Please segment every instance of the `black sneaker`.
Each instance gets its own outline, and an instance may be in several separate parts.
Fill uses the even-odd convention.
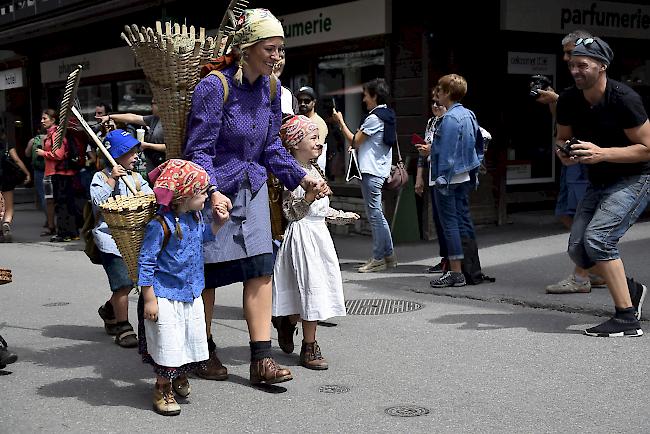
[[[435,288],[452,287],[460,287],[466,285],[466,281],[464,276],[462,273],[450,271],[446,271],[440,278],[436,279],[430,281],[430,286]]]
[[[439,263],[433,266],[427,268],[427,273],[433,274],[440,273],[444,273],[449,270],[448,269],[448,262],[443,258]]]
[[[637,282],[632,278],[627,277],[628,288],[633,305],[636,310],[636,315],[637,320],[641,320],[642,307],[647,291],[646,285]]]
[[[11,364],[17,361],[17,355],[10,352],[7,348],[7,344],[5,340],[0,336],[0,369],[4,368],[9,364]]]
[[[584,333],[589,336],[600,337],[638,337],[643,335],[643,332],[637,319],[632,321],[620,319],[621,318],[613,317],[601,324],[585,330]]]

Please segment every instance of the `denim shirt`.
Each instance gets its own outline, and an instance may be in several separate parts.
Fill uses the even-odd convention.
[[[198,222],[190,212],[181,214],[178,218],[178,223],[182,233],[182,239],[176,235],[175,214],[169,211],[162,214],[170,231],[169,239],[165,247],[162,247],[164,239],[164,231],[160,222],[154,219],[147,224],[139,259],[139,273],[138,284],[142,286],[152,286],[156,297],[183,302],[191,302],[196,298],[200,297],[205,285],[203,269],[204,265],[202,244],[206,241],[215,240],[210,226],[205,223],[200,212]]]
[[[442,177],[448,185],[454,175],[466,172],[470,172],[478,168],[483,157],[483,141],[475,115],[472,111],[465,108],[459,103],[455,103],[448,109],[435,133],[432,145],[431,172],[433,180]]]

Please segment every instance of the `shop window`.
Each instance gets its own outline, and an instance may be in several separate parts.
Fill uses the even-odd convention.
[[[150,88],[146,80],[130,80],[117,82],[117,102],[116,112],[125,113],[133,113],[143,115],[147,115],[151,114],[151,104],[152,96]]]
[[[100,103],[111,105],[112,98],[111,85],[107,83],[107,84],[80,86],[77,92],[77,98],[81,107],[81,112],[83,116],[91,125],[95,122],[95,108],[99,102]]]
[[[305,76],[292,77],[292,87],[294,91],[303,85],[311,85],[315,90],[318,96],[319,104],[316,111],[329,123],[329,128],[326,171],[329,177],[338,181],[343,179],[348,156],[346,143],[341,135],[330,121],[333,107],[343,113],[346,123],[352,131],[356,130],[366,116],[367,112],[362,101],[362,84],[378,77],[385,77],[385,58],[383,49],[376,49],[325,56],[318,59],[316,78],[315,83],[307,83]]]

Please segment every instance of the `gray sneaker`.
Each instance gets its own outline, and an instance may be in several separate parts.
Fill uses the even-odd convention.
[[[560,294],[583,293],[587,293],[591,292],[591,284],[589,280],[585,282],[577,282],[573,274],[566,278],[567,279],[562,280],[555,284],[549,285],[546,288],[546,293],[551,294]]]
[[[390,255],[385,257],[384,258],[386,265],[387,268],[394,268],[398,265],[396,256],[394,252]]]
[[[367,260],[367,261],[360,265],[354,267],[357,269],[357,270],[363,267],[365,267],[369,265],[374,259],[371,256],[371,258]]]
[[[360,273],[366,273],[375,272],[379,271],[386,270],[386,262],[383,258],[379,260],[374,259],[369,262],[369,263],[364,265],[358,269],[359,274]]]
[[[466,282],[465,277],[463,273],[451,271],[446,271],[440,278],[436,279],[430,281],[430,286],[435,288],[452,287],[458,287],[465,286]]]

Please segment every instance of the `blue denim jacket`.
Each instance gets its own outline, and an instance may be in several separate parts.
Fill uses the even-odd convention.
[[[471,179],[475,182],[475,172],[483,158],[483,139],[474,113],[459,103],[455,103],[451,106],[443,117],[441,124],[435,133],[432,145],[431,171],[435,179],[442,178],[443,184],[448,184],[454,175],[466,172],[470,172]]]

